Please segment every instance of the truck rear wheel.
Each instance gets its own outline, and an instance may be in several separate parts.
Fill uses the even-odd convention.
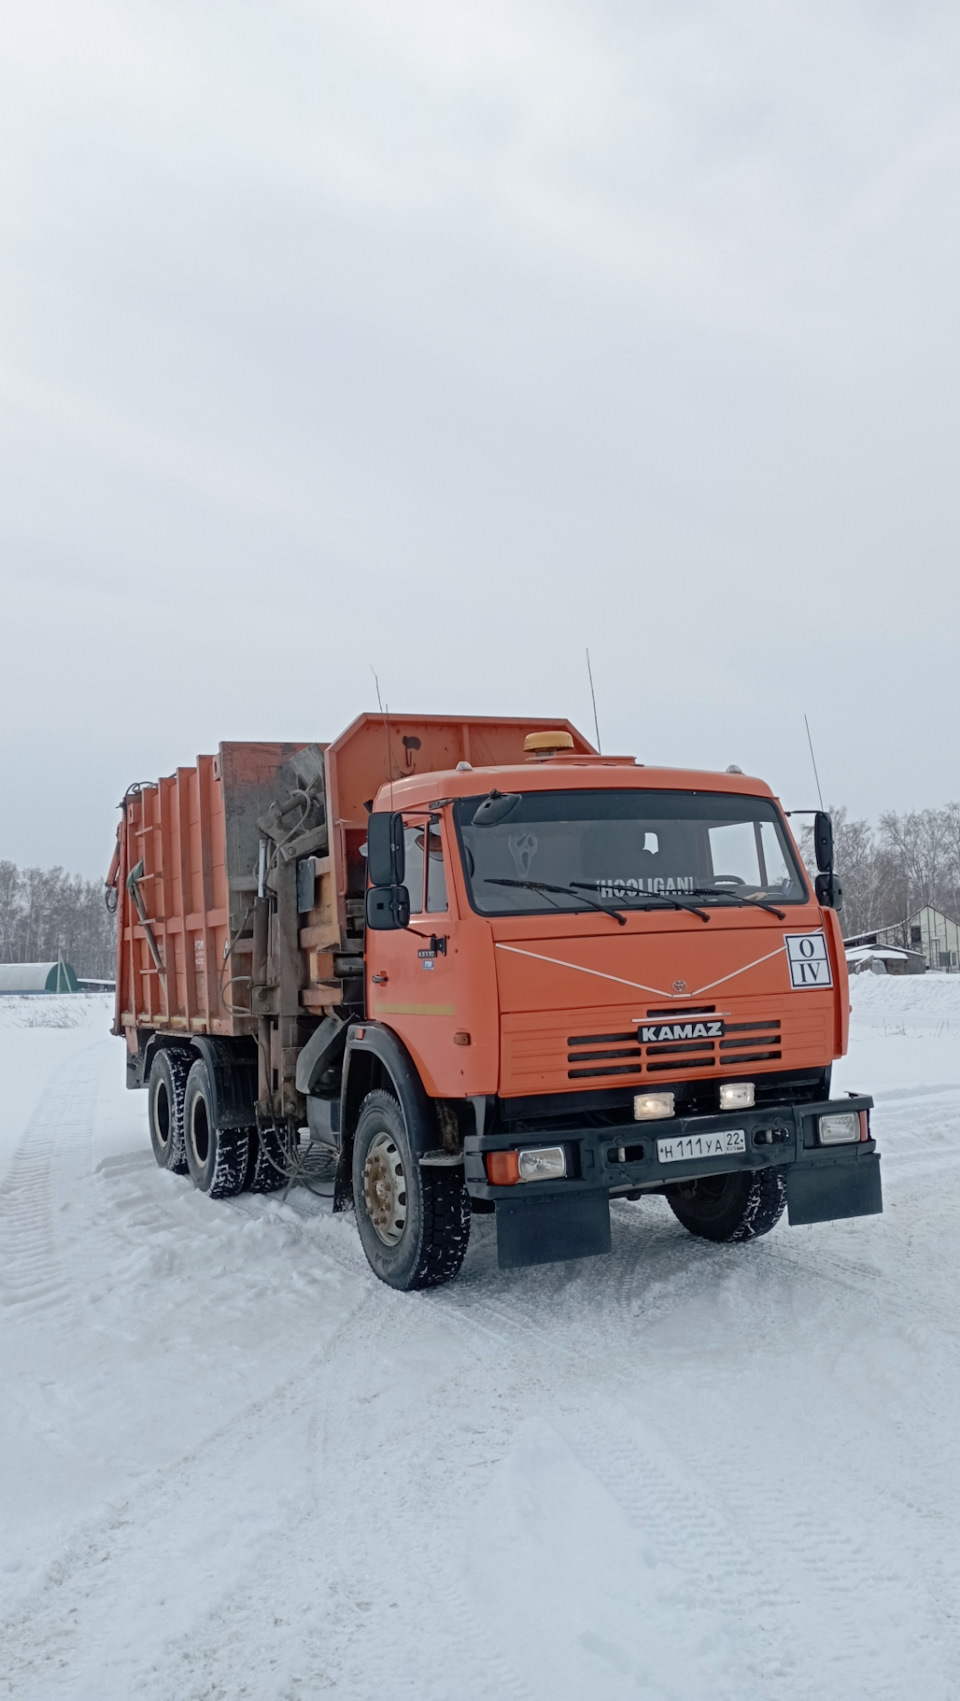
[[[385,1283],[403,1291],[436,1286],[451,1280],[459,1272],[468,1244],[470,1220],[469,1202],[460,1169],[421,1167],[412,1149],[401,1108],[392,1094],[379,1089],[367,1095],[361,1106],[353,1145],[353,1188],[360,1239],[373,1272]]]
[[[195,1186],[213,1198],[229,1197],[241,1191],[246,1178],[250,1147],[250,1130],[222,1129],[217,1126],[215,1115],[215,1098],[207,1062],[199,1058],[190,1069],[184,1096],[184,1140],[187,1165]]]
[[[742,1242],[764,1235],[774,1227],[782,1215],[786,1201],[786,1186],[783,1172],[777,1167],[756,1171],[736,1172],[702,1178],[670,1188],[665,1196],[676,1217],[690,1233],[719,1242]]]
[[[184,1096],[191,1063],[190,1055],[176,1049],[164,1048],[155,1056],[150,1070],[148,1100],[148,1121],[152,1148],[158,1166],[183,1175],[187,1170],[184,1137]]]

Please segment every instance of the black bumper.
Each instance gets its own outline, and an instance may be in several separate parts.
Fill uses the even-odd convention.
[[[549,1128],[470,1136],[464,1142],[465,1180],[471,1198],[492,1203],[497,1213],[501,1264],[528,1264],[590,1255],[610,1249],[609,1196],[637,1189],[652,1192],[702,1176],[773,1167],[785,1169],[788,1217],[792,1226],[882,1212],[878,1151],[872,1138],[840,1146],[820,1147],[817,1136],[818,1120],[823,1115],[872,1110],[873,1100],[864,1096],[797,1105],[786,1103],[736,1113],[672,1118],[661,1122],[632,1122],[611,1127]],[[557,1145],[565,1149],[568,1173],[563,1180],[498,1186],[486,1179],[485,1153]],[[728,1155],[698,1155],[705,1137],[736,1130],[743,1130],[745,1151]],[[661,1162],[657,1142],[668,1139],[691,1153],[678,1161]]]

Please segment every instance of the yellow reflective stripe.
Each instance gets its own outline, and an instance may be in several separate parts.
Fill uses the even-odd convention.
[[[449,1016],[455,1015],[455,1007],[450,1005],[378,1002],[377,1007],[378,1013],[389,1014],[409,1014],[416,1015]]]

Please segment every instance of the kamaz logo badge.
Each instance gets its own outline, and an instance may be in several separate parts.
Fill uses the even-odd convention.
[[[657,1044],[662,1042],[719,1038],[724,1034],[724,1024],[722,1020],[702,1020],[700,1021],[672,1022],[660,1024],[642,1025],[638,1028],[638,1040],[645,1044]]]

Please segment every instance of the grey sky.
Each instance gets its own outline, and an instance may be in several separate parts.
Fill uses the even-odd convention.
[[[6,0],[0,47],[0,562],[4,638],[0,679],[0,855],[99,873],[109,856],[119,793],[231,737],[331,737],[374,699],[372,663],[392,710],[560,713],[592,727],[583,646],[591,646],[604,745],[687,766],[741,764],[798,806],[815,802],[802,718],[810,713],[825,792],[866,814],[960,795],[955,743],[960,703],[957,302],[960,298],[960,9],[948,4],[535,3],[531,0],[301,0],[220,4]]]

